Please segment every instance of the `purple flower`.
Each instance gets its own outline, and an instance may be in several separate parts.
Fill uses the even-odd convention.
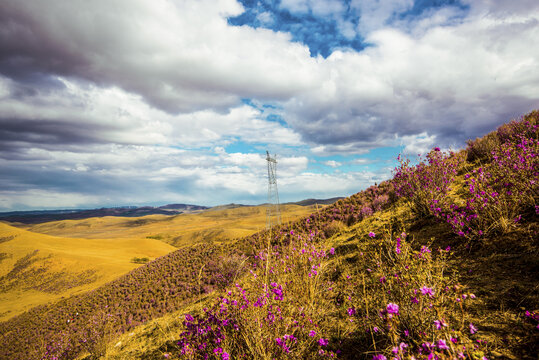
[[[447,345],[445,340],[438,340],[437,345],[437,347],[441,350],[447,350],[449,349]]]
[[[399,347],[400,351],[404,352],[408,347],[408,344],[407,344],[403,342],[402,341],[399,345]]]
[[[389,303],[387,306],[387,312],[390,314],[394,314],[398,315],[399,311],[399,307],[398,305],[393,303]]]
[[[434,322],[436,326],[437,330],[443,329],[441,328],[447,326],[447,324],[442,320],[435,320]]]
[[[475,334],[477,332],[477,328],[472,324],[474,323],[470,323],[469,326],[470,332],[471,334]]]
[[[292,335],[284,335],[283,338],[286,342],[286,340],[297,341],[297,338]]]
[[[223,352],[222,355],[222,360],[230,360],[230,356],[227,352]]]
[[[401,253],[401,238],[399,237],[397,237],[396,242],[397,242],[396,247],[396,253],[399,254]]]
[[[356,311],[354,307],[351,307],[350,309],[349,307],[347,311],[349,316],[352,316],[356,314]]]
[[[425,286],[423,286],[420,290],[423,295],[429,295],[427,296],[432,297],[434,296],[434,292],[432,288],[429,288]]]
[[[329,251],[330,254],[333,255],[334,255],[335,251],[334,247],[333,249],[332,247]]]
[[[381,355],[374,355],[372,360],[387,360],[387,359],[384,355],[380,354]]]
[[[320,338],[318,342],[320,346],[327,346],[329,343],[328,339]]]
[[[312,329],[309,333],[309,336],[312,337],[316,336],[316,332],[313,330]]]
[[[424,246],[422,246],[420,250],[421,255],[422,254],[427,253],[431,253],[431,251],[428,247]]]
[[[369,232],[368,235],[369,237],[373,238],[377,235],[373,232]]]

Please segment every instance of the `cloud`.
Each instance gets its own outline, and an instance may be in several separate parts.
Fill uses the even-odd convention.
[[[436,143],[436,135],[429,135],[425,132],[417,135],[404,136],[399,139],[402,146],[404,146],[403,153],[405,155],[415,156],[420,154],[423,155],[427,154],[434,146]]]
[[[286,98],[303,88],[312,86],[316,78],[313,66],[316,62],[309,57],[308,48],[297,43],[291,43],[289,35],[262,29],[229,26],[225,17],[240,14],[243,8],[234,0],[183,2],[155,2],[116,0],[87,2],[81,1],[67,2],[58,0],[47,2],[6,0],[0,6],[0,45],[3,51],[0,57],[0,71],[6,76],[19,80],[32,74],[47,74],[80,78],[102,85],[115,85],[130,93],[139,94],[150,104],[168,112],[188,112],[203,109],[223,110],[238,104],[241,98],[250,97],[271,100]]]
[[[336,14],[340,14],[346,11],[346,7],[341,1],[335,0],[281,0],[280,7],[288,10],[294,13],[305,13],[312,12],[316,16],[327,16]]]
[[[360,52],[336,51],[320,65],[325,80],[319,86],[290,99],[284,106],[288,121],[294,129],[303,135],[303,139],[313,145],[313,152],[322,153],[331,148],[352,153],[380,146],[386,146],[396,137],[400,138],[422,134],[427,128],[430,136],[435,136],[440,146],[463,146],[466,139],[482,135],[508,120],[539,106],[539,49],[528,46],[539,36],[539,13],[501,18],[497,15],[481,12],[458,25],[450,26],[434,26],[419,34],[409,33],[396,29],[386,28],[374,31],[366,39],[372,46]]]
[[[357,31],[363,34],[368,34],[373,31],[386,27],[390,19],[391,19],[397,14],[402,13],[412,8],[414,4],[414,0],[391,0],[382,2],[377,0],[352,0],[350,6],[353,9],[359,14],[360,20],[358,24]]]
[[[62,78],[58,80],[64,84],[62,88],[52,91],[38,91],[23,97],[17,97],[11,80],[0,77],[0,81],[7,94],[0,103],[0,137],[4,151],[0,151],[0,156],[10,157],[9,153],[17,152],[34,147],[52,149],[70,147],[81,150],[89,144],[107,144],[142,145],[157,144],[170,146],[203,147],[240,140],[250,143],[271,142],[278,144],[301,145],[300,136],[292,130],[276,122],[265,120],[265,110],[241,104],[222,113],[207,109],[187,114],[172,115],[148,105],[140,96],[128,93],[116,87],[103,88],[87,84],[81,84]]]
[[[343,164],[334,160],[329,160],[325,162],[324,161],[324,165],[334,168],[340,167]]]
[[[426,128],[445,145],[450,142],[460,143],[538,105],[538,50],[529,46],[539,35],[538,12],[523,12],[524,6],[516,6],[513,11],[501,2],[474,2],[469,4],[469,16],[455,23],[447,22],[456,7],[435,7],[414,22],[408,18],[406,26],[390,28],[389,18],[399,26],[398,14],[409,10],[415,5],[408,0],[384,2],[351,2],[349,8],[336,1],[283,1],[280,6],[296,13],[309,12],[316,16],[329,15],[350,26],[350,11],[359,13],[360,22],[375,21],[362,33],[371,46],[361,51],[334,51],[327,59],[310,57],[307,46],[291,41],[291,34],[228,24],[225,18],[241,14],[244,9],[235,1],[180,3],[157,2],[151,6],[142,1],[93,3],[52,1],[48,4],[13,1],[2,2],[1,47],[0,70],[20,87],[12,98],[28,98],[36,91],[61,92],[66,79],[78,78],[90,83],[107,99],[143,104],[124,116],[141,124],[138,142],[163,142],[162,133],[169,129],[184,145],[197,139],[214,142],[246,127],[242,120],[247,118],[252,132],[243,138],[263,142],[280,141],[287,143],[308,141],[317,153],[359,153],[380,145],[386,146],[393,138],[420,134]],[[247,97],[262,102],[283,103],[283,118],[292,127],[273,127],[251,108],[242,106],[240,100]],[[114,141],[133,142],[136,134],[128,130],[129,139],[118,139],[124,128],[121,124],[105,122],[94,126],[81,141],[92,141],[95,133],[111,135]],[[162,121],[166,114],[177,116],[174,121]],[[228,132],[218,130],[222,124],[227,124]],[[147,118],[141,120],[140,109]]]
[[[38,189],[28,189],[20,191],[10,191],[0,190],[0,209],[12,209],[29,207],[36,208],[50,208],[52,203],[57,208],[68,208],[85,207],[89,204],[94,204],[98,206],[100,202],[97,200],[103,200],[91,195],[82,195],[76,192],[70,193],[49,191]]]
[[[141,96],[129,93],[117,87],[100,87],[85,82],[56,78],[63,85],[52,89],[40,89],[22,96],[14,96],[19,83],[1,76],[0,129],[1,203],[4,209],[32,207],[32,194],[42,196],[33,202],[35,207],[95,206],[133,204],[159,204],[171,202],[192,202],[217,205],[219,200],[229,202],[232,197],[252,202],[265,195],[265,160],[262,154],[227,153],[223,147],[237,142],[257,144],[270,142],[275,146],[302,146],[298,133],[278,122],[266,120],[266,114],[275,110],[242,104],[223,112],[208,109],[186,114],[173,115],[148,105]],[[279,168],[285,173],[296,174],[306,168],[307,157],[279,157]],[[67,194],[47,203],[43,199],[50,199],[63,192]],[[208,190],[220,192],[218,196]]]

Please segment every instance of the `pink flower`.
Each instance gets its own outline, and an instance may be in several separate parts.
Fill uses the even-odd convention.
[[[316,332],[313,330],[312,329],[309,333],[309,336],[312,337],[316,336]]]
[[[477,328],[471,323],[469,325],[470,332],[471,334],[475,334],[477,332]]]
[[[447,324],[442,320],[435,320],[434,323],[436,326],[437,330],[443,329],[441,328],[447,326]]]
[[[330,343],[329,342],[327,339],[321,338],[320,338],[318,342],[320,346],[326,346]]]
[[[372,238],[374,238],[376,236],[374,232],[369,232],[368,236]]]
[[[423,295],[428,295],[429,297],[433,297],[434,295],[434,291],[432,289],[425,286],[423,286],[420,290]]]
[[[399,311],[399,307],[398,305],[393,303],[389,303],[386,308],[388,313],[390,314],[394,314],[398,315]]]
[[[437,345],[437,347],[441,350],[445,350],[449,349],[447,345],[445,340],[438,340]]]

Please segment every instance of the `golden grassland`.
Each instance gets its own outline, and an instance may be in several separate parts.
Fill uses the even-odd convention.
[[[155,258],[166,254],[174,250],[173,246],[154,239],[142,238],[89,239],[70,237],[61,237],[35,233],[0,223],[0,239],[4,240],[0,245],[0,251],[3,259],[0,263],[0,320],[2,321],[38,305],[53,301],[98,287],[140,266],[131,262],[132,257],[144,257]]]
[[[220,242],[249,235],[265,227],[267,209],[263,206],[256,206],[203,212],[196,214],[183,214],[174,216],[156,215],[134,218],[110,217],[57,221],[33,225],[20,225],[16,227],[0,222],[0,321],[4,321],[33,307],[94,289],[142,265],[133,263],[133,258],[147,258],[151,260],[175,250],[180,247],[203,241]],[[283,205],[282,210],[283,221],[289,221],[313,212],[314,207],[306,207],[295,205]]]
[[[110,217],[57,221],[34,225],[22,226],[21,227],[32,232],[57,236],[65,236],[91,239],[114,238],[151,238],[162,241],[177,247],[181,247],[202,241],[209,241],[218,242],[250,235],[265,228],[266,220],[266,206],[250,206],[221,210],[211,210],[194,214],[182,214],[174,216],[160,215],[151,215],[137,218],[121,217]],[[287,222],[312,213],[316,208],[315,206],[281,205],[282,221]]]

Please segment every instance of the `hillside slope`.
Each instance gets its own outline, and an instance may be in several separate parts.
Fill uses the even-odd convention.
[[[392,359],[537,359],[539,339],[539,250],[539,161],[538,112],[534,112],[470,143],[466,151],[447,153],[435,148],[415,166],[404,160],[395,171],[395,177],[297,220],[224,244],[205,243],[183,248],[160,258],[84,296],[78,295],[49,306],[33,309],[0,325],[1,357],[9,359],[99,357],[107,355],[109,359],[255,358],[304,359],[332,358],[377,360]]]
[[[176,248],[155,239],[139,238],[124,239],[120,238],[110,239],[91,239],[59,237],[34,233],[0,223],[0,253],[1,257],[0,268],[0,301],[1,307],[0,320],[4,320],[36,306],[89,290],[102,285],[138,267],[131,260],[135,257],[157,258],[174,250]]]

